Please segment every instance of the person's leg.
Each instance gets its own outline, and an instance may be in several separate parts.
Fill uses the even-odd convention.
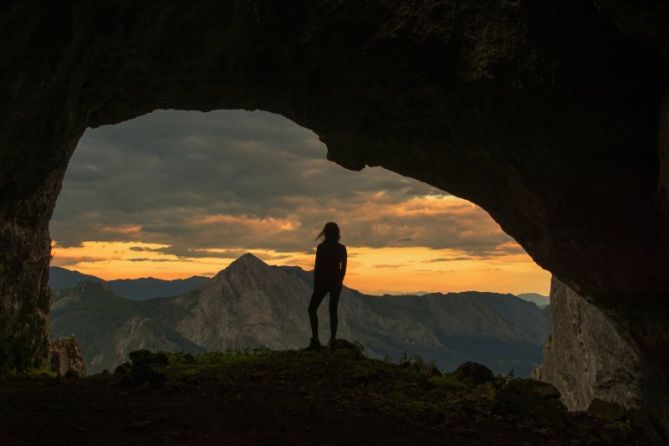
[[[330,321],[330,330],[331,334],[330,341],[333,343],[336,338],[337,331],[338,325],[338,314],[337,312],[339,299],[342,287],[338,286],[330,289],[329,305]]]
[[[313,292],[308,309],[308,312],[311,326],[312,334],[312,342],[318,341],[318,321],[317,310],[325,296],[327,292],[327,290],[323,288],[314,288]]]

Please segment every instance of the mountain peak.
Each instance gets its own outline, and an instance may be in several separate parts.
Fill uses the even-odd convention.
[[[232,269],[244,266],[251,267],[267,266],[267,264],[260,259],[254,255],[250,253],[246,253],[241,256],[232,262],[226,269]]]
[[[220,271],[213,278],[215,281],[230,274],[236,275],[241,274],[256,273],[268,268],[268,265],[256,256],[250,253],[246,253],[231,262],[225,269]]]

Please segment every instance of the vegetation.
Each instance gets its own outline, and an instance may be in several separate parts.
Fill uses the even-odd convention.
[[[71,439],[76,435],[80,444],[139,444],[178,441],[182,444],[248,443],[251,434],[255,444],[443,444],[446,437],[451,444],[484,445],[537,444],[612,445],[644,444],[635,429],[623,421],[604,421],[565,411],[554,388],[548,384],[492,374],[488,368],[469,362],[450,373],[444,373],[418,355],[405,354],[399,363],[367,358],[356,345],[343,341],[334,349],[325,348],[320,351],[247,349],[197,354],[136,351],[114,372],[73,380],[56,380],[44,376],[29,383],[0,381],[0,396],[11,410],[0,411],[0,443],[15,444],[16,438],[31,438],[32,444],[51,444],[55,432],[61,432],[56,438]],[[39,411],[40,429],[26,432],[21,423],[33,417]],[[96,434],[102,430],[106,433],[103,440]]]
[[[208,352],[195,355],[183,352],[177,353],[166,353],[169,361],[169,365],[172,370],[187,374],[210,373],[222,372],[231,366],[252,362],[259,362],[269,357],[271,351],[264,347],[258,347],[256,348],[232,349],[221,352]]]
[[[511,375],[495,375],[486,367],[473,363],[465,363],[452,372],[444,373],[417,354],[404,353],[397,363],[365,357],[359,344],[341,341],[339,348],[316,351],[275,351],[264,348],[232,350],[194,355],[186,353],[166,354],[166,366],[160,369],[165,377],[157,381],[160,388],[175,389],[195,383],[200,386],[217,386],[225,394],[234,394],[241,398],[269,398],[285,412],[300,413],[307,409],[363,418],[370,415],[411,430],[452,433],[485,443],[486,437],[478,432],[492,431],[509,433],[517,438],[553,436],[566,429],[560,434],[590,437],[593,419],[581,426],[574,423],[574,415],[568,413],[558,399],[560,395],[551,385],[530,380],[517,379]],[[605,435],[624,436],[631,432],[628,425],[612,423]],[[141,380],[148,375],[140,373]],[[611,443],[610,437],[603,444]],[[591,438],[592,444],[599,444]]]
[[[503,384],[503,379],[498,379],[488,387],[477,388],[470,382],[448,373],[441,373],[433,363],[423,360],[419,355],[405,354],[398,363],[367,358],[356,344],[345,343],[343,348],[314,351],[274,351],[264,348],[232,350],[194,355],[187,353],[167,353],[168,365],[162,369],[166,375],[167,386],[177,386],[183,382],[223,381],[232,386],[250,380],[265,383],[274,392],[282,393],[284,384],[300,386],[300,392],[309,395],[319,394],[324,401],[331,399],[349,410],[359,411],[361,407],[380,412],[385,416],[420,423],[437,413],[441,419],[450,411],[459,410],[453,404],[453,395],[467,393],[476,394],[477,404],[491,405],[490,389]]]

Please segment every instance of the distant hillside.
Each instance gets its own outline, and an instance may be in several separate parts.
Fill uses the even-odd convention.
[[[77,271],[65,269],[60,267],[53,266],[49,268],[49,285],[54,290],[58,290],[71,288],[83,281],[96,282],[102,282],[103,280],[95,276],[83,274]]]
[[[519,298],[535,304],[540,307],[547,307],[550,303],[550,297],[546,296],[536,293],[524,293],[516,295]]]
[[[52,289],[56,291],[71,288],[83,281],[96,282],[94,283],[105,282],[117,296],[123,297],[134,300],[144,300],[162,297],[170,297],[180,295],[202,287],[209,278],[201,276],[194,276],[186,279],[166,280],[151,278],[129,279],[123,279],[107,281],[94,276],[86,275],[73,271],[58,267],[51,267],[49,283]]]
[[[134,301],[116,296],[104,282],[82,282],[72,289],[55,291],[50,314],[52,336],[59,337],[74,334],[80,342],[87,369],[94,372],[112,368],[125,360],[131,351],[142,349],[199,353],[205,350],[182,337],[169,322],[173,319],[163,314],[156,314],[155,310],[162,307],[152,305],[147,302]]]
[[[81,340],[85,360],[92,372],[112,367],[125,360],[128,352],[137,348],[191,352],[260,346],[276,349],[304,348],[310,336],[306,310],[312,289],[312,274],[297,267],[270,266],[247,253],[204,284],[203,288],[175,297],[138,302],[117,297],[111,288],[103,283],[83,283],[70,290],[56,291],[51,314],[52,331],[55,336],[74,334]],[[520,376],[526,376],[541,360],[543,344],[548,334],[547,314],[535,305],[510,295],[473,292],[409,296],[373,297],[345,288],[340,301],[340,337],[361,342],[372,356],[397,358],[404,352],[415,353],[447,370],[469,360],[485,364],[495,371],[505,373],[512,369]],[[322,340],[328,337],[327,301],[320,310]]]
[[[115,294],[129,299],[138,300],[144,300],[161,297],[169,297],[183,294],[200,288],[210,279],[200,276],[195,276],[185,279],[178,279],[169,281],[152,278],[130,279],[124,279],[108,281],[107,283]]]

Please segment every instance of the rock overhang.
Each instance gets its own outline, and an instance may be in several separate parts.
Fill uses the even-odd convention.
[[[638,5],[630,1],[612,0],[554,2],[460,2],[433,0],[298,1],[280,5],[267,0],[156,4],[70,2],[66,7],[25,0],[6,3],[2,12],[7,37],[0,47],[5,70],[0,79],[5,106],[0,113],[0,241],[6,257],[0,261],[0,289],[7,320],[0,336],[18,348],[0,357],[28,364],[43,355],[48,293],[45,276],[49,253],[48,223],[68,160],[85,128],[116,123],[162,108],[208,111],[223,108],[261,109],[280,114],[317,133],[329,148],[327,158],[355,171],[374,164],[423,181],[481,205],[541,265],[593,303],[605,308],[617,325],[650,355],[666,346],[669,255],[667,204],[667,147],[660,122],[669,118],[669,109],[661,102],[666,83],[667,40],[661,32],[666,11],[657,0]],[[24,321],[14,309],[26,308]],[[650,10],[655,18],[644,28]]]

